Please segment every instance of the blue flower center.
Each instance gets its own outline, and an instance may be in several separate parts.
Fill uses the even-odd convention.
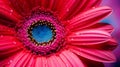
[[[28,30],[29,38],[30,36],[31,41],[38,45],[46,45],[53,41],[55,38],[55,33],[56,35],[55,28],[50,22],[46,21],[39,21],[35,23],[30,26]]]
[[[50,27],[44,24],[45,25],[40,25],[33,27],[32,32],[32,36],[35,40],[35,41],[39,43],[48,42],[52,39],[53,35],[52,31]]]

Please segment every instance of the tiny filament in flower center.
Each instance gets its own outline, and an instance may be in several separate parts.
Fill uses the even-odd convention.
[[[35,43],[38,47],[40,45],[44,46],[52,42],[53,40],[54,42],[56,31],[55,33],[55,28],[52,23],[48,22],[50,21],[45,21],[39,20],[41,21],[38,21],[32,24],[28,29],[28,35],[30,36],[28,36],[33,43]]]

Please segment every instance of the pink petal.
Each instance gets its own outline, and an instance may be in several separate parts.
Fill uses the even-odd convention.
[[[63,7],[65,7],[68,2],[69,4],[69,0],[58,0],[60,1],[56,0],[53,0],[52,6],[51,7],[52,9],[51,10],[55,12],[59,11],[63,9]],[[70,1],[71,3],[71,0]]]
[[[56,0],[41,0],[41,5],[43,8],[51,10],[55,1]]]
[[[36,62],[35,66],[38,67],[48,67],[47,60],[47,58],[45,57],[38,57],[36,58]]]
[[[42,57],[38,57],[37,56],[36,61],[35,67],[43,67]]]
[[[84,67],[84,65],[80,59],[74,54],[71,52],[67,50],[66,50],[61,53],[68,61],[71,65],[73,67]],[[63,59],[63,61],[64,61],[64,60]]]
[[[111,51],[100,50],[94,49],[83,48],[75,47],[72,46],[70,50],[75,53],[85,58],[96,61],[100,62],[104,62],[109,63],[117,61],[116,60],[115,56],[111,53]]]
[[[111,39],[111,35],[108,33],[104,31],[98,30],[91,30],[93,29],[89,30],[80,31],[73,33],[67,37],[67,42],[73,45],[90,45],[102,43],[106,42]]]
[[[64,50],[59,56],[66,65],[66,67],[84,67],[83,63],[82,62],[76,55],[71,52],[67,50]]]
[[[31,67],[30,66],[34,67],[35,66],[34,62],[35,64],[34,58],[33,60],[34,56],[32,56],[31,52],[26,51],[28,50],[23,50],[22,52],[18,54],[15,58],[12,59],[12,63],[10,63],[9,67],[25,67],[23,66],[27,67]],[[32,63],[31,61],[32,59]]]
[[[83,48],[94,49],[103,50],[108,51],[112,51],[117,47],[117,43],[114,39],[110,39],[110,40],[104,43],[97,44],[89,45],[80,45],[79,47]],[[72,46],[76,46],[78,45],[74,45]]]
[[[37,8],[40,8],[44,10],[45,9],[46,10],[50,9],[50,10],[54,7],[53,4],[58,3],[54,1],[56,0],[23,0],[25,1],[21,0],[9,0],[10,3],[13,9],[17,11],[20,15],[25,16],[30,14],[31,12],[31,10],[33,10]],[[21,4],[22,4],[22,5],[21,6]]]
[[[16,33],[14,29],[0,24],[0,35],[15,35]]]
[[[30,59],[26,65],[25,67],[35,67],[36,60],[36,56],[34,55],[32,55]]]
[[[64,18],[69,18],[70,15],[73,14],[72,17],[78,14],[79,13],[89,9],[93,7],[94,7],[98,6],[101,1],[101,0],[98,1],[98,0],[89,1],[85,0],[78,0],[80,1],[76,0],[64,0],[66,1],[62,0],[58,0],[60,1],[54,0],[46,0],[48,1],[44,0],[27,0],[21,1],[23,0],[16,1],[18,0],[14,0],[10,1],[10,2],[12,6],[16,11],[22,15],[28,13],[29,13],[30,10],[36,8],[36,7],[40,7],[44,9],[49,9],[53,11],[54,12],[58,12],[59,16],[59,17]],[[93,4],[91,5],[88,4]],[[17,4],[14,4],[15,3]],[[85,7],[87,8],[84,8]],[[77,11],[74,11],[75,10]]]
[[[84,29],[96,29],[105,31],[109,33],[112,33],[114,29],[112,25],[105,23],[98,23],[94,25],[86,28]]]
[[[98,7],[102,1],[103,0],[94,0],[90,1],[92,0],[87,0],[87,1],[82,9],[85,10],[89,10],[87,9]]]
[[[105,44],[107,45],[102,48],[104,49],[105,47],[107,51],[108,50],[113,51],[118,45],[117,41],[113,39],[109,39],[111,40],[109,41],[106,43]]]
[[[42,57],[43,67],[47,67],[48,66],[47,63],[47,58],[46,57]]]
[[[9,67],[15,67],[18,62],[22,59],[22,56],[23,58],[26,53],[27,52],[23,51],[17,55],[12,61],[12,63],[10,63]]]
[[[104,64],[105,63],[99,62],[98,62],[84,58],[85,57],[80,57],[79,55],[79,57],[82,61],[84,63],[85,67],[105,67]]]
[[[0,66],[3,67],[9,67],[9,65],[14,61],[12,60],[24,51],[18,51],[18,52],[5,59],[1,60],[3,59],[0,59]]]
[[[42,0],[28,0],[26,1],[30,3],[28,3],[31,8],[31,9],[36,7],[41,6],[41,1],[44,1]]]
[[[31,12],[33,10],[37,8],[48,8],[50,3],[50,0],[9,0],[11,7],[19,13],[20,15],[25,16],[29,15]],[[22,5],[21,6],[21,4],[22,4]]]
[[[60,18],[61,17],[63,19],[68,19],[70,15],[72,17],[77,15],[79,13],[89,9],[93,7],[95,7],[99,5],[101,1],[102,0],[97,1],[99,0],[87,1],[89,0],[64,0],[66,1],[62,0],[58,0],[60,1],[54,0],[46,0],[48,1],[44,0],[23,0],[25,1],[19,0],[10,0],[9,3],[10,1],[10,6],[11,4],[13,9],[14,8],[19,14],[23,15],[28,14],[31,10],[32,9],[37,8],[35,7],[40,7],[47,10],[48,9],[52,10],[54,12],[58,12]],[[93,5],[88,5],[91,4]],[[74,11],[75,10],[77,11]]]
[[[2,20],[6,21],[6,23],[10,24],[14,23],[14,24],[18,22],[21,17],[11,8],[10,8],[9,4],[10,5],[6,0],[2,0],[1,2],[0,0],[0,17],[1,17],[0,21],[4,21]]]
[[[63,1],[66,3],[62,5],[64,6],[61,5],[61,8],[59,12],[59,17],[62,18],[66,15],[64,14],[68,14],[66,13],[69,12],[70,8],[75,5],[76,1],[74,0],[66,0],[68,1]],[[58,8],[57,7],[57,9],[58,9]]]
[[[28,63],[31,61],[32,57],[35,57],[31,54],[33,53],[29,54],[22,65],[24,67],[29,67]]]
[[[19,13],[19,14],[24,15],[28,13],[29,13],[30,9],[29,5],[29,1],[28,3],[27,0],[22,1],[24,0],[9,0],[9,2],[12,8]]]
[[[22,44],[17,40],[16,39],[15,37],[9,36],[1,36],[0,39],[0,58],[8,57],[9,56],[17,52],[23,48]]]
[[[52,7],[55,7],[53,5],[56,0],[48,0],[50,1],[48,6],[48,10],[49,8],[51,11]]]
[[[28,4],[28,5],[30,9],[38,8],[39,7],[39,8],[42,8],[44,10],[45,8],[46,10],[51,10],[54,6],[53,6],[55,3],[56,0],[25,0],[25,2],[27,2],[26,4]],[[22,1],[22,0],[21,0]],[[22,3],[22,2],[21,2]],[[24,8],[24,7],[23,8]]]
[[[74,31],[81,28],[82,29],[93,25],[97,23],[99,23],[97,22],[101,20],[111,13],[112,9],[111,11],[111,8],[107,7],[97,7],[99,8],[95,8],[82,13],[70,20],[66,27],[67,28],[70,30],[74,30]]]
[[[62,19],[67,20],[72,18],[78,14],[82,12],[92,8],[95,7],[99,6],[99,5],[101,1],[102,0],[91,0],[93,1],[89,0],[73,0],[71,4],[68,4],[68,2],[65,6],[65,8],[64,6],[61,12],[60,10],[60,15]]]
[[[67,61],[67,58],[62,54],[59,55],[59,56],[61,59],[66,65],[66,67],[72,67],[71,63],[70,63],[68,59]]]
[[[28,57],[32,54],[31,53],[27,53],[27,51],[19,60],[18,58],[18,62],[17,60],[15,66],[18,67],[24,67],[23,64],[24,66],[25,62],[30,62],[26,60],[31,59]],[[14,61],[13,60],[13,62],[14,62]]]
[[[59,56],[55,55],[57,56],[52,56],[55,58],[56,62],[57,63],[59,67],[66,67],[66,65]]]
[[[48,58],[48,63],[49,67],[60,67],[60,65],[58,63],[57,59],[55,59],[55,56],[52,56]]]
[[[65,63],[61,60],[59,56],[55,55],[53,55],[47,58],[48,62],[48,67],[66,67]]]

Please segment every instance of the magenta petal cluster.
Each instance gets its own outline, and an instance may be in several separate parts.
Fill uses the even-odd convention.
[[[0,0],[0,67],[104,67],[103,63],[109,63],[117,61],[112,51],[116,48],[117,44],[116,42],[111,35],[113,28],[112,26],[106,23],[100,23],[100,21],[110,14],[113,10],[109,7],[105,6],[99,6],[101,2],[101,0]]]

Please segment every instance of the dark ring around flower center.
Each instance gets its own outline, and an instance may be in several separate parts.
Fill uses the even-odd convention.
[[[44,46],[51,44],[50,43],[54,41],[56,34],[55,30],[56,30],[52,23],[51,23],[48,21],[38,20],[40,21],[35,22],[32,24],[31,25],[28,29],[28,36],[33,43],[37,46],[41,46],[39,45]]]

